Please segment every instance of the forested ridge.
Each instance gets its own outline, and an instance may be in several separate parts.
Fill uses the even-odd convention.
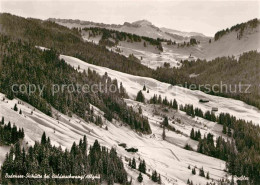
[[[239,39],[240,40],[243,36],[245,30],[248,29],[256,28],[260,22],[257,18],[250,20],[244,23],[239,24],[235,25],[230,28],[227,28],[217,32],[214,36],[215,41],[219,40],[222,37],[230,32],[235,31],[237,32],[237,39]]]
[[[102,35],[101,39],[98,44],[102,44],[106,45],[110,43],[109,39],[113,39],[115,40],[114,44],[116,44],[120,41],[135,42],[142,42],[142,40],[145,48],[147,44],[149,44],[157,47],[158,50],[163,51],[162,44],[161,46],[161,41],[165,41],[164,40],[157,38],[159,39],[148,38],[150,37],[141,36],[134,34],[112,30],[107,29],[103,28],[93,27],[89,27],[91,28],[85,28],[82,30],[91,32],[89,34],[90,37],[94,37],[98,35]],[[113,46],[113,43],[112,44]]]
[[[70,116],[74,113],[87,121],[95,122],[94,121],[101,118],[94,114],[90,104],[94,105],[104,112],[104,117],[110,121],[114,118],[128,124],[133,129],[145,133],[151,133],[148,119],[140,114],[134,111],[132,107],[127,106],[123,99],[127,94],[122,84],[119,85],[116,79],[112,80],[106,73],[102,77],[94,71],[89,70],[82,73],[65,63],[65,60],[60,60],[56,51],[51,49],[42,51],[31,44],[20,40],[12,39],[4,35],[0,35],[0,57],[1,61],[0,72],[0,86],[1,92],[11,99],[17,97],[29,103],[43,112],[48,115],[52,115],[51,106],[63,113]],[[44,87],[43,93],[41,95],[39,90],[31,94],[22,92],[15,88],[13,93],[12,84],[25,84],[28,90],[30,84],[34,84],[38,86]],[[54,84],[61,85],[69,85],[73,86],[72,93],[70,89],[60,90],[54,93],[53,86]],[[87,84],[89,88],[97,84],[100,84],[100,89],[97,89],[86,91],[77,88],[77,84],[82,86]],[[110,87],[113,87],[113,91],[110,91]]]
[[[100,46],[92,43],[84,42],[82,38],[80,33],[75,29],[71,30],[63,26],[57,24],[50,21],[41,21],[43,20],[29,18],[27,19],[10,14],[2,13],[0,16],[1,33],[12,36],[14,38],[21,39],[27,41],[36,46],[42,46],[48,48],[54,48],[59,53],[68,55],[76,57],[85,61],[93,64],[110,68],[115,70],[120,71],[131,74],[143,76],[152,76],[152,70],[136,61],[121,55],[108,50],[104,46]]]

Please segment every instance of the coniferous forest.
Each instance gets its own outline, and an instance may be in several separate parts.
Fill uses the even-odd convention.
[[[88,144],[86,136],[81,139],[78,144],[74,142],[70,150],[64,150],[60,147],[52,146],[49,138],[44,132],[40,142],[37,142],[26,151],[22,149],[18,141],[6,156],[5,162],[2,167],[2,183],[6,184],[10,183],[15,184],[88,184],[99,184],[105,180],[108,184],[120,183],[118,184],[128,184],[127,175],[122,161],[117,154],[116,150],[112,147],[109,151],[106,147],[101,146],[97,140],[90,147]],[[84,179],[58,179],[53,175],[82,176]],[[12,179],[5,178],[6,172],[10,175],[27,175],[28,178]],[[27,174],[33,175],[36,174],[42,177],[38,179],[30,179]],[[90,174],[97,177],[96,179],[86,178]],[[48,174],[51,178],[41,178]],[[89,151],[88,153],[87,151],[89,146]],[[100,175],[100,179],[97,175]]]
[[[0,52],[1,63],[0,86],[1,92],[6,94],[9,99],[17,97],[29,103],[43,112],[48,115],[51,115],[51,106],[63,113],[70,115],[74,113],[87,121],[93,120],[94,115],[90,108],[90,103],[105,112],[104,117],[110,121],[115,118],[126,123],[133,129],[147,134],[151,132],[148,119],[140,114],[134,111],[132,107],[128,107],[123,100],[123,98],[128,96],[123,86],[118,84],[117,80],[113,80],[105,74],[101,76],[94,71],[89,70],[82,73],[78,72],[78,69],[73,69],[70,65],[66,64],[64,60],[60,60],[56,51],[52,49],[42,51],[30,43],[19,40],[12,39],[4,35],[0,35],[1,53]],[[42,95],[39,90],[32,94],[25,93],[17,90],[15,88],[13,93],[11,84],[26,84],[29,89],[29,84],[34,84],[45,88]],[[75,90],[71,94],[69,89],[61,90],[54,93],[52,84],[61,84],[70,85],[70,83]],[[78,89],[77,83],[82,86],[87,84],[89,88],[94,84],[101,84],[101,89],[97,89],[94,91],[83,91],[83,89]],[[115,88],[113,92],[108,89],[113,86]]]
[[[2,119],[0,123],[0,146],[3,145],[9,145],[14,144],[20,140],[18,139],[23,139],[24,137],[24,130],[20,128],[18,129],[14,124],[13,127],[9,121],[8,124],[5,124],[4,117],[2,117]]]

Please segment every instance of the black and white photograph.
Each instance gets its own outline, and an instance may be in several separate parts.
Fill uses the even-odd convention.
[[[260,185],[260,0],[94,0],[0,0],[0,185],[170,185]]]

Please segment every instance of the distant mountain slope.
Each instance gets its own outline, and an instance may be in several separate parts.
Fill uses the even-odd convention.
[[[208,59],[212,59],[217,57],[226,56],[233,56],[231,55],[237,56],[245,52],[253,50],[257,50],[260,51],[260,24],[259,20],[256,19],[249,21],[246,23],[238,24],[244,26],[234,26],[229,29],[224,30],[220,31],[215,34],[214,41],[205,46],[205,56],[204,58]],[[252,22],[254,22],[253,26]]]
[[[172,34],[181,35],[179,36],[188,37],[197,36],[206,37],[204,34],[196,32],[188,32],[180,31],[176,30],[163,27],[159,29],[163,30],[162,31]]]
[[[214,38],[205,36],[201,33],[191,32],[184,32],[172,29],[166,28],[161,28],[157,27],[150,22],[146,20],[142,20],[131,23],[126,22],[122,25],[97,23],[87,21],[60,19],[51,19],[50,20],[59,24],[70,28],[74,27],[78,27],[82,28],[87,27],[96,27],[109,29],[148,37],[156,39],[159,38],[174,41],[181,44],[181,43],[188,42],[190,38],[194,38],[200,42],[200,44],[192,47],[184,47],[170,46],[166,46],[168,51],[172,51],[172,53],[185,56],[189,56],[190,54],[196,58],[206,59],[210,60],[217,57],[228,56],[237,56],[245,52],[253,50],[260,50],[260,43],[259,45],[260,35],[259,20],[255,19],[249,21],[245,23],[238,24],[229,28],[217,32]]]
[[[229,56],[233,56],[237,57],[243,53],[254,50],[260,51],[260,25],[259,20],[254,19],[244,23],[238,24],[224,30],[219,31],[215,34],[214,38],[208,38],[197,35],[192,37],[200,41],[200,44],[190,47],[167,46],[168,50],[172,50],[173,53],[178,53],[182,55],[186,56],[190,54],[194,57],[197,58],[210,60],[214,59],[218,57]]]
[[[200,33],[190,32],[191,33],[179,31],[163,28],[162,29],[158,27],[157,27],[150,22],[146,20],[142,20],[136,21],[132,23],[126,22],[122,25],[118,25],[112,24],[113,25],[98,23],[94,23],[94,22],[66,19],[58,19],[50,18],[49,20],[57,23],[61,25],[66,26],[70,28],[74,27],[78,27],[82,28],[87,27],[97,27],[115,30],[138,35],[143,36],[144,36],[156,39],[158,38],[170,40],[178,42],[188,41],[190,37],[197,36],[205,37],[208,38],[206,36]]]

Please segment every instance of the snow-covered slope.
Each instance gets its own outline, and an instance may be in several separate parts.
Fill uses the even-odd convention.
[[[201,168],[203,166],[205,172],[209,171],[211,179],[216,180],[224,177],[227,174],[224,172],[225,166],[224,161],[216,159],[191,151],[184,150],[182,147],[187,143],[195,146],[196,142],[192,143],[188,137],[180,135],[170,131],[166,131],[167,137],[167,141],[162,141],[161,136],[162,128],[158,125],[162,120],[162,116],[154,116],[151,111],[150,107],[146,105],[141,105],[144,111],[144,115],[148,116],[153,134],[148,136],[138,134],[124,125],[115,121],[111,122],[105,121],[102,127],[96,126],[95,124],[86,122],[80,119],[75,116],[69,117],[54,110],[54,118],[49,117],[26,103],[18,104],[18,108],[22,110],[22,115],[12,109],[15,103],[19,103],[17,99],[11,100],[6,99],[5,101],[0,101],[0,115],[5,117],[6,122],[10,122],[20,128],[24,128],[25,134],[25,138],[23,142],[24,146],[32,145],[35,141],[39,141],[43,132],[49,137],[54,145],[69,148],[74,141],[78,141],[83,135],[87,135],[88,143],[92,144],[96,138],[101,144],[110,147],[116,147],[118,152],[124,159],[129,158],[133,158],[137,159],[137,164],[139,164],[138,158],[145,159],[149,175],[155,168],[161,175],[163,184],[171,184],[182,185],[186,184],[187,178],[196,183],[204,184],[208,181],[211,181],[197,175],[192,175],[191,170],[187,168],[188,166]],[[119,143],[126,143],[128,147],[137,147],[139,151],[135,154],[126,152],[123,148],[118,146]],[[133,177],[133,184],[139,184],[136,180],[138,172],[129,168],[125,159],[124,161],[127,172]],[[190,133],[191,124],[200,126],[200,124],[190,120],[186,128],[182,123],[177,127]],[[5,155],[8,150],[6,147],[0,147],[0,164],[2,164]],[[144,184],[153,184],[149,177],[144,175]],[[134,101],[128,100],[128,104],[136,107],[138,103]],[[95,108],[96,113],[102,115],[102,112]],[[0,100],[5,96],[0,93]],[[107,125],[108,130],[104,129]]]
[[[217,107],[219,111],[217,112],[226,112],[239,118],[251,121],[255,124],[260,124],[260,111],[254,107],[246,104],[241,101],[228,98],[221,97],[209,95],[197,90],[196,91],[190,90],[186,88],[177,86],[173,86],[169,84],[160,82],[156,80],[151,78],[135,76],[128,74],[109,69],[104,67],[96,66],[85,62],[73,57],[69,56],[61,55],[60,57],[64,59],[67,63],[77,68],[79,65],[81,70],[89,68],[97,72],[102,75],[107,72],[110,77],[118,80],[118,82],[122,82],[127,91],[131,98],[135,97],[138,91],[142,89],[144,85],[144,83],[149,90],[149,93],[144,93],[146,100],[150,99],[154,94],[160,94],[164,97],[167,96],[168,100],[172,100],[175,98],[179,104],[192,104],[196,107],[200,108],[204,111],[213,109],[211,107]],[[208,99],[210,103],[203,104],[199,103],[199,99]]]

